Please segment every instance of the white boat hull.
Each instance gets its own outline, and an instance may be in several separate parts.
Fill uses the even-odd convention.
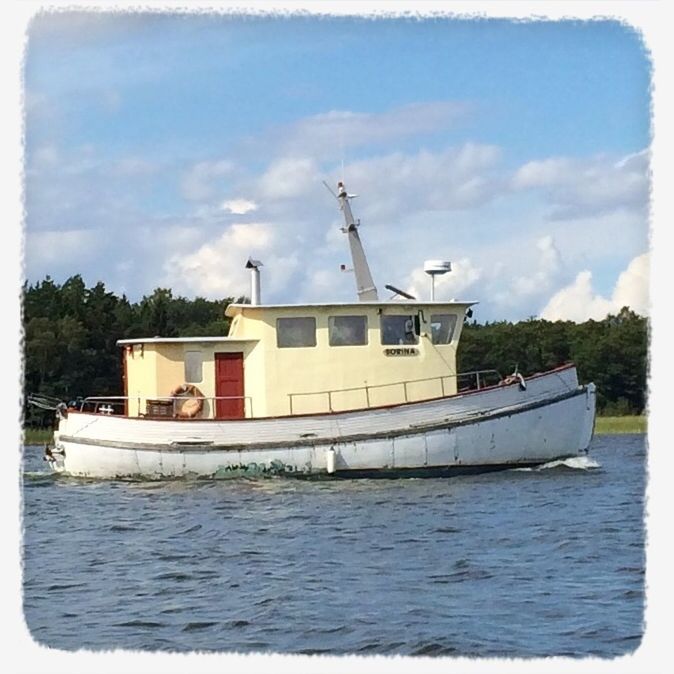
[[[442,474],[537,464],[586,453],[592,437],[595,413],[595,385],[578,386],[575,368],[568,367],[530,378],[524,391],[517,383],[435,400],[389,407],[332,414],[224,421],[210,420],[151,420],[71,412],[60,422],[50,460],[55,470],[76,476],[96,478],[137,478],[220,477],[261,474],[281,474],[306,477],[319,476],[345,477]]]

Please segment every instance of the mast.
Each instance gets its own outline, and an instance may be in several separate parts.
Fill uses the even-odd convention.
[[[337,198],[344,216],[345,226],[341,228],[342,232],[347,233],[357,288],[358,301],[378,301],[378,295],[357,229],[360,223],[355,221],[349,203],[349,199],[354,196],[348,194],[341,180],[338,184],[338,191]]]

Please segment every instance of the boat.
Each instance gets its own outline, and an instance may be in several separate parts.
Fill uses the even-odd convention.
[[[261,301],[259,260],[248,258],[251,281],[250,301],[228,304],[225,314],[232,320],[226,337],[152,337],[118,340],[123,364],[123,396],[88,397],[75,403],[55,402],[54,441],[45,448],[45,457],[54,471],[80,477],[117,479],[214,478],[255,475],[281,475],[305,478],[415,477],[438,476],[532,466],[586,454],[593,434],[595,414],[595,385],[579,383],[574,363],[525,377],[517,370],[507,377],[495,370],[457,373],[457,350],[464,323],[477,301],[435,300],[435,278],[451,271],[451,262],[431,259],[423,265],[431,280],[430,299],[420,299],[388,283],[393,296],[381,301],[371,274],[351,204],[353,197],[340,182],[336,193],[330,189],[342,212],[353,268],[341,267],[356,278],[357,301],[307,304],[265,304]],[[44,398],[33,396],[32,403],[49,407]]]

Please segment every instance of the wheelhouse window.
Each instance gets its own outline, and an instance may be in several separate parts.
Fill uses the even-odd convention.
[[[329,327],[329,342],[330,346],[366,345],[368,343],[367,326],[367,316],[360,316],[330,316],[328,321]]]
[[[278,318],[276,326],[277,338],[277,346],[280,348],[311,347],[316,346],[316,322],[314,317],[293,317],[289,318]]]
[[[457,322],[457,316],[454,314],[435,314],[431,316],[431,339],[433,344],[447,344],[451,342]]]
[[[203,376],[203,355],[201,351],[185,351],[184,367],[185,381],[187,383],[198,383],[202,382]]]
[[[386,345],[418,344],[418,336],[415,332],[413,315],[382,315],[380,324],[381,330],[381,344]]]

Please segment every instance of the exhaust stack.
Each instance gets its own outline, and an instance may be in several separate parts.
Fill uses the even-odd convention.
[[[259,305],[261,301],[260,290],[260,276],[259,267],[263,266],[261,261],[249,258],[245,266],[246,268],[251,270],[251,305]]]

